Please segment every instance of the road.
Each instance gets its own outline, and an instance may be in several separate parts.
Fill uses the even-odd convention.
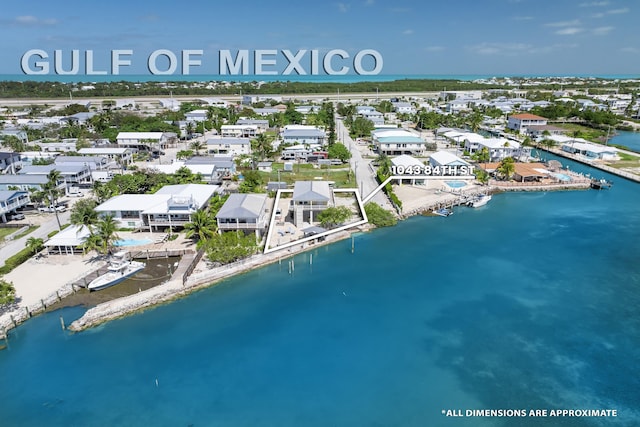
[[[361,195],[363,199],[367,196],[379,185],[374,174],[371,170],[369,165],[370,161],[363,158],[361,153],[355,141],[349,135],[348,129],[341,119],[336,119],[336,134],[338,139],[342,139],[346,147],[350,150],[352,157],[350,161],[352,169],[355,170],[356,179]],[[384,193],[380,190],[371,200],[377,203],[385,209],[395,212],[395,210]]]
[[[50,218],[42,223],[39,228],[38,228],[31,233],[16,240],[7,241],[0,249],[0,265],[4,265],[5,261],[10,257],[14,255],[25,247],[27,239],[31,237],[38,238],[42,238],[45,242],[48,238],[48,234],[59,228],[54,213],[48,214]],[[60,224],[64,224],[68,222],[70,217],[70,211],[68,210],[65,212],[59,213]],[[28,222],[29,216],[27,216],[26,220],[21,222]]]

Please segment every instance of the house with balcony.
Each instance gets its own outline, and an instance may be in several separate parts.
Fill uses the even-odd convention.
[[[88,165],[82,164],[75,164],[57,165],[53,164],[49,165],[26,166],[21,169],[18,174],[23,175],[41,176],[47,178],[48,174],[53,170],[60,172],[61,180],[65,185],[73,185],[92,184],[92,179],[91,170]]]
[[[0,152],[0,173],[15,173],[23,167],[20,153],[8,152]]]
[[[235,125],[222,125],[220,133],[222,137],[245,138],[251,138],[255,137],[258,133],[258,125],[242,124],[237,124]]]
[[[326,136],[325,132],[313,126],[297,125],[286,125],[281,133],[283,144],[297,145],[299,144],[316,145],[320,146],[324,144]]]
[[[0,190],[0,218],[3,223],[7,222],[7,215],[14,212],[18,209],[25,206],[30,203],[29,195],[27,191],[17,190]]]
[[[211,138],[206,141],[207,147],[207,151],[211,153],[233,155],[251,154],[251,143],[249,138],[223,137]]]
[[[510,129],[523,133],[527,132],[528,126],[543,126],[547,125],[548,120],[546,118],[532,114],[526,113],[522,113],[509,116],[507,126]]]
[[[219,211],[216,217],[219,232],[230,231],[235,231],[254,232],[257,239],[263,234],[267,227],[268,223],[267,194],[237,194],[231,194]]]
[[[88,157],[96,156],[105,157],[108,159],[124,165],[131,163],[133,156],[134,149],[130,148],[116,147],[98,147],[94,148],[83,148],[77,151],[82,156],[90,156]]]
[[[397,129],[383,129],[372,132],[372,138],[374,146],[379,154],[394,155],[400,155],[405,154],[417,156],[424,154],[425,150],[425,142],[418,136],[408,131],[395,128]]]
[[[56,166],[79,165],[83,165],[88,167],[91,171],[98,170],[103,170],[108,168],[109,162],[106,157],[98,156],[63,156],[61,155],[56,157],[54,163]]]
[[[293,214],[294,224],[299,227],[305,222],[314,223],[314,214],[316,215],[320,212],[334,205],[333,193],[329,185],[329,181],[296,181],[294,188],[291,207]]]
[[[205,209],[208,205],[211,198],[217,190],[219,186],[202,184],[182,184],[165,186],[153,194],[125,194],[114,197],[99,205],[94,209],[101,215],[111,214],[121,227],[127,228],[144,229],[155,231],[161,229],[169,229],[182,228],[186,223],[191,222],[192,215],[199,210]]]
[[[134,148],[140,150],[146,150],[150,151],[156,149],[162,149],[166,148],[170,145],[175,144],[177,140],[177,134],[170,132],[119,132],[116,138],[118,146],[123,147]]]

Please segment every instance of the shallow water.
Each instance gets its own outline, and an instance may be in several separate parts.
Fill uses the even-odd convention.
[[[540,426],[631,426],[640,425],[640,266],[640,210],[639,185],[615,178],[610,191],[588,191],[497,194],[484,209],[458,208],[452,217],[415,217],[394,227],[356,236],[354,254],[348,240],[295,257],[295,271],[290,276],[286,261],[244,274],[176,302],[75,335],[61,331],[58,318],[62,314],[68,321],[81,315],[84,309],[68,308],[32,319],[10,334],[8,350],[0,351],[0,403],[3,426],[127,425],[288,426]],[[457,418],[441,415],[446,409],[617,409],[618,418]]]

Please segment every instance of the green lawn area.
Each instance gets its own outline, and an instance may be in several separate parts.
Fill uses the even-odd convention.
[[[608,166],[619,169],[632,168],[640,168],[640,156],[636,156],[625,153],[618,153],[620,160],[615,162],[611,161],[605,162]]]
[[[273,181],[278,181],[278,170],[280,170],[280,180],[292,185],[295,181],[313,181],[317,178],[322,178],[322,180],[333,181],[336,188],[348,188],[357,186],[353,171],[350,171],[348,163],[343,165],[323,166],[319,168],[315,168],[310,164],[294,164],[292,173],[283,171],[283,163],[272,163],[273,172],[269,173],[265,172],[260,172],[266,182]]]
[[[607,130],[602,130],[596,129],[578,124],[570,123],[555,123],[552,125],[569,130],[566,134],[568,136],[573,137],[576,131],[580,132],[579,137],[593,142],[603,142],[607,135]]]
[[[9,235],[19,230],[19,228],[0,228],[0,241],[3,240]],[[20,238],[30,233],[39,227],[40,226],[32,226],[28,228],[28,229],[21,233],[15,236],[15,240],[16,239]]]

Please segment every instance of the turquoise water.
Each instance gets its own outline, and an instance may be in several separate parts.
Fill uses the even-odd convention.
[[[640,152],[640,132],[630,132],[618,131],[617,135],[610,139],[611,144],[623,145],[633,151]]]
[[[34,318],[11,333],[8,350],[0,351],[0,416],[5,426],[404,426],[640,426],[640,214],[639,185],[607,176],[615,182],[610,191],[591,191],[497,194],[483,210],[459,208],[451,218],[414,217],[390,228],[356,236],[353,255],[349,239],[314,251],[295,257],[295,273],[289,276],[286,261],[236,277],[173,303],[78,334],[61,331],[59,321],[61,314],[67,323],[83,314],[83,308],[70,308]],[[440,411],[450,409],[617,409],[617,419],[581,418],[446,418]],[[588,167],[574,166],[576,171],[589,172]]]
[[[559,180],[568,182],[572,180],[570,176],[565,174],[559,173],[553,173],[552,175],[559,179]]]
[[[122,247],[129,246],[137,246],[152,243],[152,240],[148,239],[122,239],[117,241],[113,244],[116,246]]]
[[[445,181],[445,182],[449,187],[454,188],[462,188],[466,186],[466,183],[462,181]]]

